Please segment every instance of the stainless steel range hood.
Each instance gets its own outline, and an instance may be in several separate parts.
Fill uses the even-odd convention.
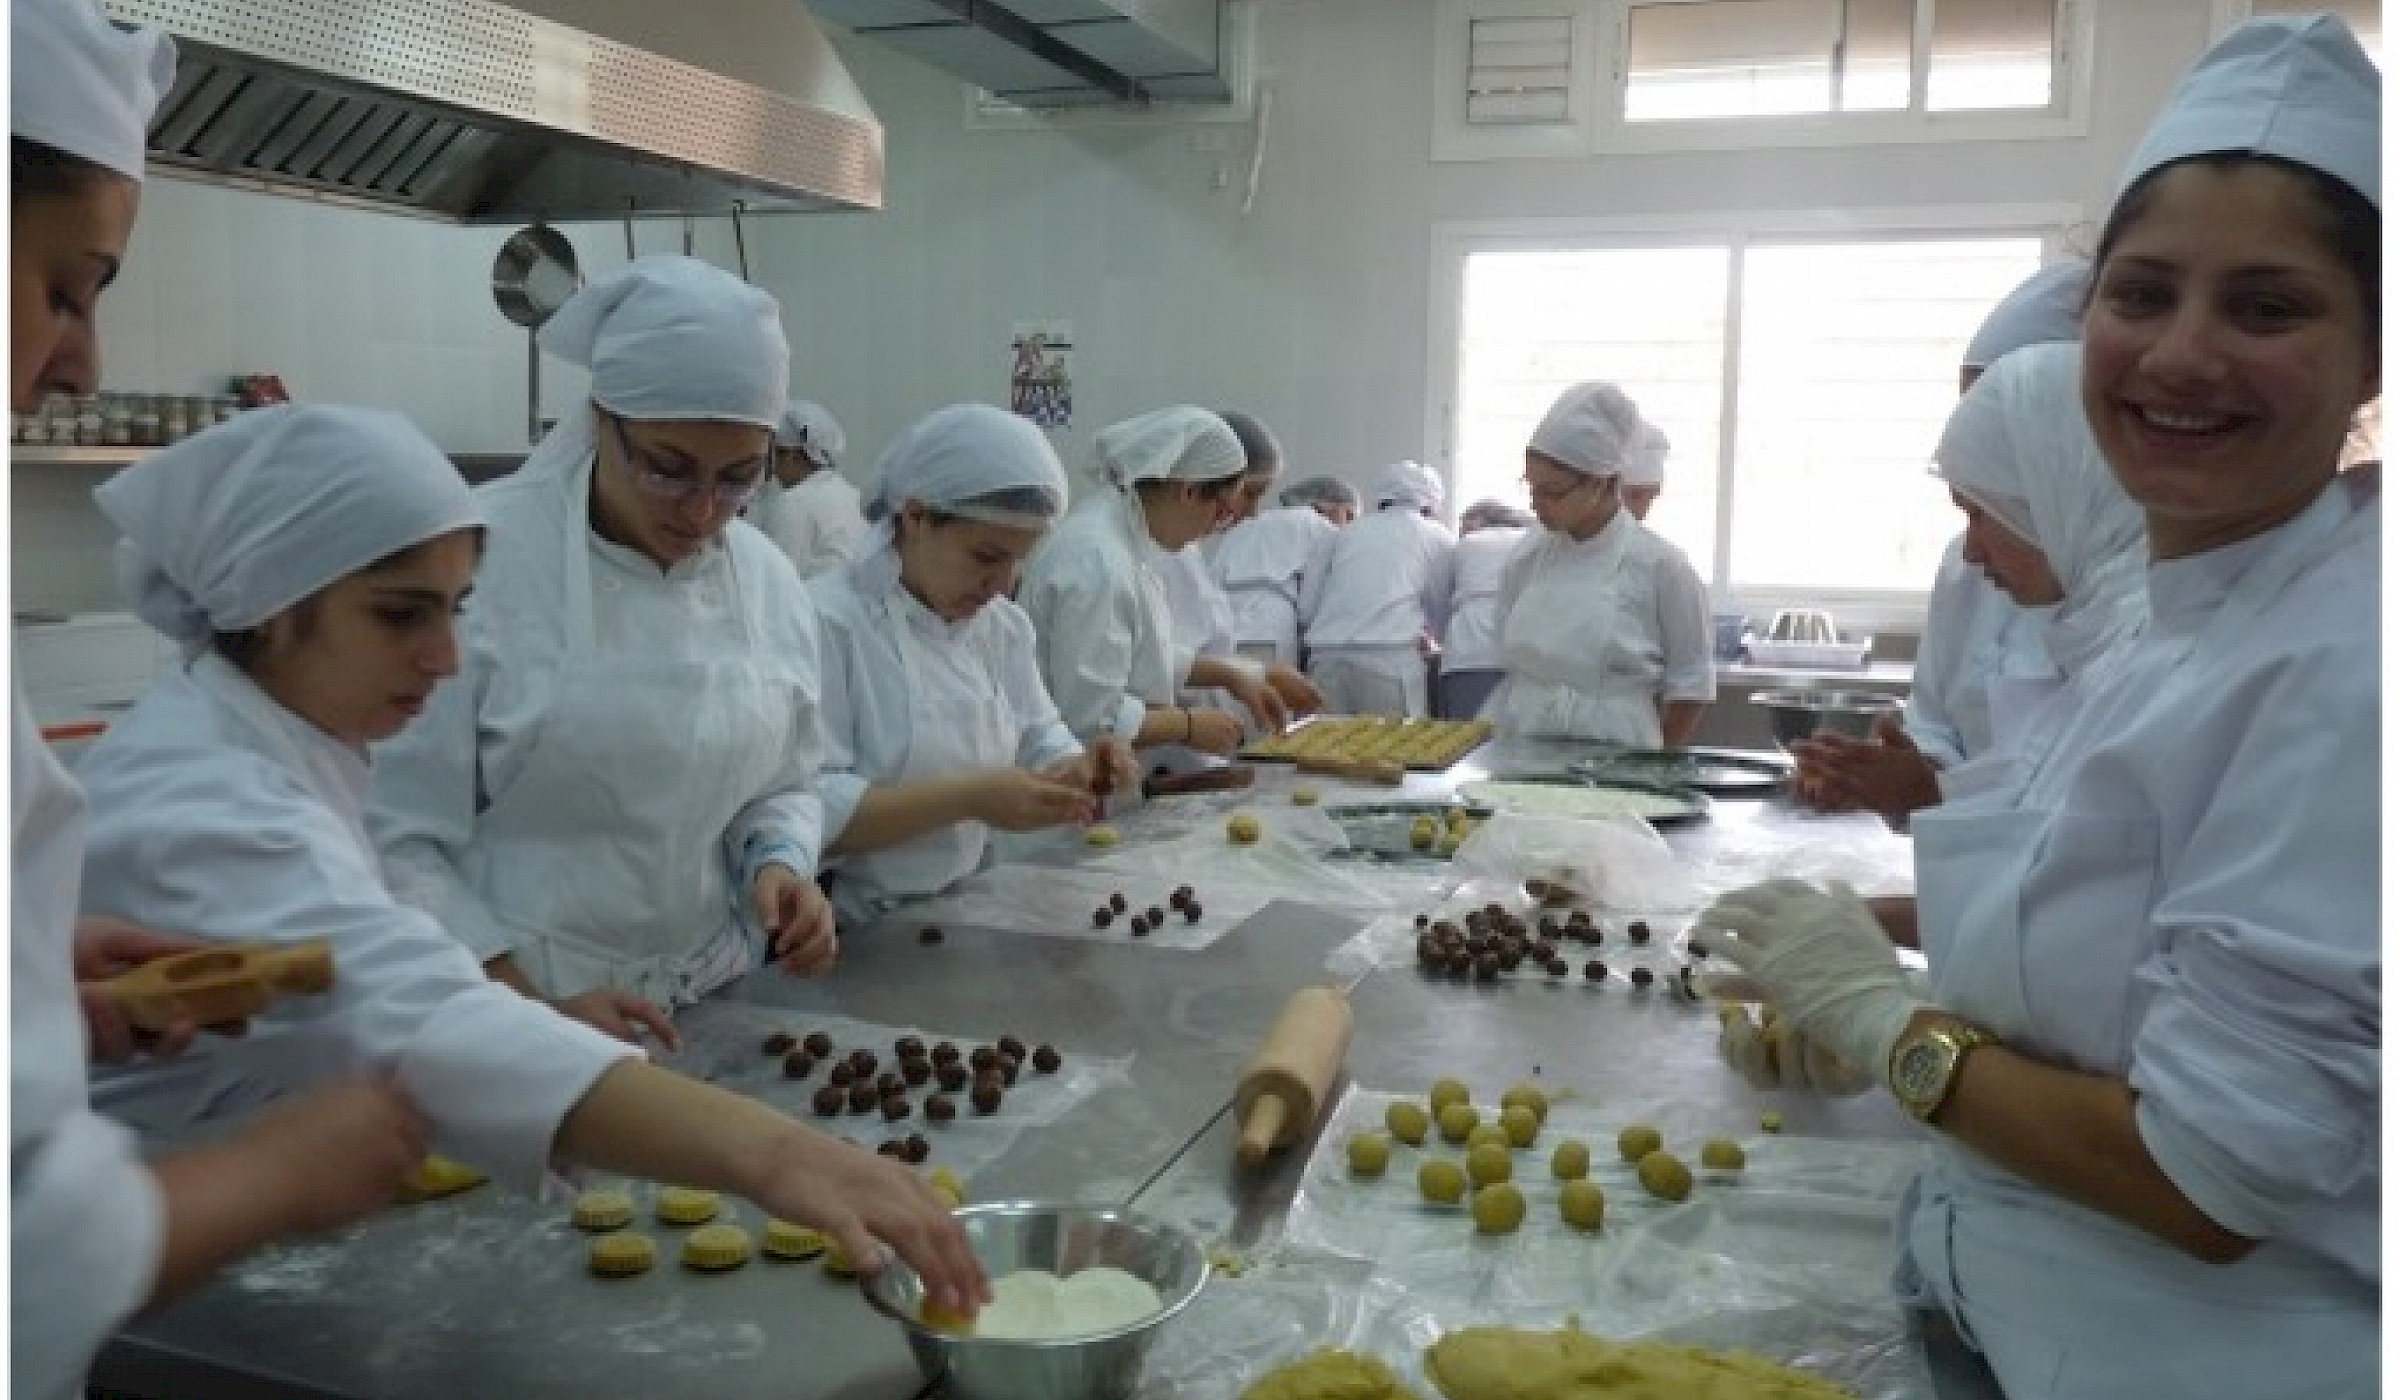
[[[600,220],[643,214],[881,207],[884,181],[883,128],[800,0],[720,0],[676,6],[591,0],[524,0],[546,15],[479,0],[103,0],[113,16],[173,33],[182,56],[176,83],[151,126],[150,159],[178,174],[266,191],[358,202],[464,223]],[[675,37],[676,29],[702,30],[713,64]],[[576,27],[609,21],[614,37]],[[721,59],[738,52],[742,77]]]
[[[1233,95],[1226,74],[1227,15],[1223,0],[863,0],[812,0],[820,15],[1022,106],[1050,108],[1164,102],[1225,102]]]

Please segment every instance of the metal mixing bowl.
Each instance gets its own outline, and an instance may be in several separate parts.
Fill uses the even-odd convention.
[[[1761,690],[1750,697],[1750,703],[1766,710],[1770,729],[1778,745],[1788,752],[1800,742],[1820,733],[1833,733],[1864,741],[1870,739],[1877,718],[1902,709],[1901,698],[1876,692],[1809,688]]]
[[[966,1207],[955,1212],[988,1275],[996,1279],[1023,1269],[1041,1269],[1064,1276],[1087,1267],[1112,1266],[1138,1277],[1159,1291],[1163,1307],[1151,1317],[1112,1332],[1054,1341],[984,1338],[930,1328],[920,1320],[923,1286],[912,1270],[896,1262],[864,1283],[870,1304],[900,1324],[927,1379],[940,1382],[944,1400],[1129,1400],[1137,1390],[1144,1355],[1161,1329],[1198,1295],[1209,1274],[1205,1248],[1190,1231],[1135,1212],[1115,1208],[1005,1201]]]

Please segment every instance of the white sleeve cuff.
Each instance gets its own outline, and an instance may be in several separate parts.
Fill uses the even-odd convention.
[[[491,982],[459,993],[426,1019],[426,1032],[400,1057],[400,1083],[433,1120],[438,1148],[519,1189],[534,1190],[545,1176],[562,1120],[610,1067],[643,1052],[500,985]]]
[[[91,1361],[106,1338],[149,1297],[165,1247],[166,1208],[157,1179],[142,1162],[132,1133],[86,1108],[77,1108],[15,1159],[12,1186],[12,1394],[47,1398],[79,1395]]]

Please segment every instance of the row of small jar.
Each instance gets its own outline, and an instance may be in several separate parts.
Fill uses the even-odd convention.
[[[34,413],[15,415],[13,441],[20,444],[58,446],[160,446],[178,441],[240,412],[240,400],[233,396],[178,395],[106,392],[89,396],[51,396]]]

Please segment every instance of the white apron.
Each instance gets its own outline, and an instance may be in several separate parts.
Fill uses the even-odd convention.
[[[1946,1138],[1936,1138],[1934,1161],[1910,1187],[1899,1208],[1896,1288],[1906,1305],[1947,1310],[1961,1334],[1982,1349],[2011,1400],[2110,1400],[2227,1395],[2298,1400],[2375,1394],[2375,1357],[2355,1344],[2380,1311],[2377,1293],[2322,1255],[2266,1242],[2234,1266],[2206,1266],[2145,1232],[2031,1184]],[[2122,1074],[2136,1027],[2128,1008],[2154,902],[2157,834],[2152,821],[2019,805],[2067,726],[2043,723],[2035,751],[1996,754],[1944,777],[1945,800],[1914,817],[1919,925],[1938,1003],[2012,1041],[2081,1045],[2092,1061],[2075,1068]],[[2268,561],[2189,646],[2206,649],[2239,635],[2321,551],[2295,547]],[[2079,995],[2034,1006],[2026,991],[2029,967],[2084,966]],[[2040,928],[2028,930],[2023,909],[2041,908]]]
[[[1624,641],[1650,635],[1651,620],[1633,617],[1621,585],[1632,532],[1612,529],[1601,556],[1572,568],[1532,568],[1502,624],[1501,653],[1507,677],[1485,708],[1502,738],[1576,739],[1635,748],[1658,748],[1665,742],[1658,707],[1659,682],[1646,659]],[[1607,587],[1595,587],[1595,578],[1607,580]]]
[[[1430,715],[1426,658],[1417,644],[1340,645],[1311,648],[1308,673],[1324,698],[1326,713],[1338,715],[1374,715],[1416,718]]]
[[[1005,696],[967,643],[925,635],[927,629],[943,625],[912,604],[896,603],[886,609],[906,676],[910,698],[907,756],[890,785],[1013,765],[1019,745],[1014,716]],[[979,867],[991,834],[983,822],[958,821],[902,844],[843,858],[834,888],[845,918],[870,921],[908,897],[935,894]]]
[[[771,673],[749,610],[740,606],[744,644],[737,650],[690,656],[685,645],[622,651],[597,646],[590,547],[574,541],[564,550],[567,645],[553,700],[516,775],[492,795],[464,860],[466,876],[516,938],[516,958],[544,994],[563,998],[605,986],[669,1006],[689,1004],[761,963],[764,940],[730,871],[721,841],[730,821],[772,781],[796,704],[787,684]],[[569,486],[579,502],[590,476],[588,463]]]

